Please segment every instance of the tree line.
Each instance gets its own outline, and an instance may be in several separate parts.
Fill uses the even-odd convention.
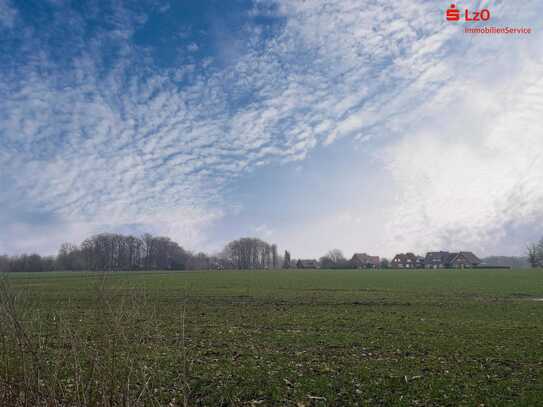
[[[237,269],[253,269],[280,268],[284,258],[279,255],[277,246],[256,238],[244,238],[228,243],[222,251],[214,256],[202,252],[194,253],[183,248],[176,242],[167,237],[145,234],[140,237],[110,233],[102,233],[86,239],[79,245],[68,243],[62,244],[56,256],[41,256],[37,254],[25,254],[17,256],[0,256],[0,272],[69,271],[98,270],[113,271],[160,270]]]

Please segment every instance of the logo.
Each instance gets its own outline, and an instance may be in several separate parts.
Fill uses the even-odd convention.
[[[448,21],[459,21],[460,19],[460,11],[457,9],[455,4],[452,4],[446,13],[446,17]]]
[[[471,11],[469,9],[465,9],[463,14],[457,7],[455,4],[451,4],[450,8],[446,12],[446,17],[447,21],[460,21],[462,20],[467,22],[486,21],[490,20],[491,16],[490,10],[486,9],[481,10]]]

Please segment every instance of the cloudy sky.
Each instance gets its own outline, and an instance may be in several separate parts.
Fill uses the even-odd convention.
[[[446,1],[424,0],[186,0],[136,1],[0,0],[0,253],[55,253],[62,241],[78,242],[92,234],[107,231],[139,234],[145,232],[170,236],[188,249],[214,251],[233,238],[257,236],[291,250],[294,257],[316,257],[333,248],[341,248],[347,256],[359,251],[389,256],[398,251],[413,251],[470,249],[479,254],[523,254],[526,243],[543,235],[543,3],[539,0],[461,1],[458,8],[474,10],[488,8],[493,16],[486,26],[531,27],[531,35],[477,35],[464,33],[464,26],[479,24],[445,21]]]

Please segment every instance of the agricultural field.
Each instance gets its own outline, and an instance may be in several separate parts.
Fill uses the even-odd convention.
[[[0,298],[0,405],[239,406],[344,406],[348,405],[459,406],[541,405],[543,401],[543,270],[387,271],[317,271],[58,273],[9,274],[2,279]]]

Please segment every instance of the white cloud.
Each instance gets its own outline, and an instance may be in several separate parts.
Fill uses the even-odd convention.
[[[443,102],[439,103],[441,94],[436,95],[437,104],[429,105],[414,113],[426,119],[426,124],[413,125],[407,129],[405,136],[387,151],[391,171],[399,187],[394,216],[389,223],[389,233],[394,239],[393,247],[410,247],[421,251],[430,249],[471,247],[486,252],[499,249],[509,253],[520,253],[524,247],[502,247],[507,226],[533,223],[543,219],[543,192],[539,186],[543,184],[543,144],[541,119],[543,112],[543,54],[539,51],[535,54],[525,52],[539,37],[525,39],[524,43],[495,38],[502,46],[499,55],[479,62],[476,56],[484,51],[486,42],[476,45],[466,57],[475,68],[454,79],[442,92]]]

